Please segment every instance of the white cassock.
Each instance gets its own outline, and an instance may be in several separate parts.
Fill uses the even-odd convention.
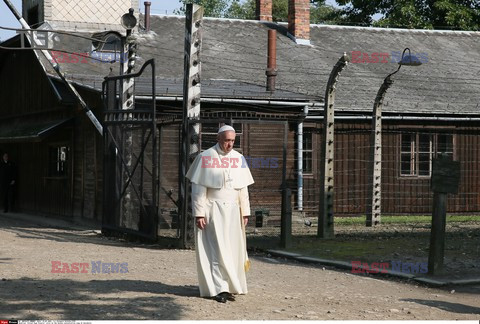
[[[211,297],[223,292],[228,292],[236,294],[247,294],[245,267],[247,256],[245,237],[241,217],[250,215],[250,206],[247,186],[254,182],[247,164],[245,160],[241,154],[233,150],[226,155],[217,145],[199,154],[190,168],[186,176],[192,183],[192,208],[193,216],[205,216],[206,226],[202,231],[196,227],[196,254],[200,296],[205,297]]]

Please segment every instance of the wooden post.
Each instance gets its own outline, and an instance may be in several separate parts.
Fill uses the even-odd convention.
[[[102,212],[102,233],[105,226],[118,226],[120,219],[119,211],[120,213],[119,204],[113,202],[119,202],[119,194],[121,191],[121,185],[119,182],[121,175],[119,175],[119,160],[116,154],[115,140],[119,138],[112,138],[108,135],[107,126],[103,130],[105,134],[103,136],[104,149],[103,164],[103,210],[109,212]],[[117,80],[111,80],[106,82],[105,96],[106,94],[106,104],[107,110],[111,111],[118,110],[117,91]],[[118,136],[116,129],[112,131],[112,137]],[[113,71],[111,71],[109,77],[113,77]],[[109,117],[109,114],[104,115]],[[105,120],[107,123],[109,120]]]
[[[432,223],[430,241],[430,245],[428,263],[428,272],[432,275],[443,272],[444,251],[445,241],[446,215],[446,209],[447,195],[446,193],[434,192],[433,208]]]
[[[317,236],[321,238],[329,238],[334,236],[334,216],[333,212],[334,194],[334,109],[335,91],[338,78],[342,70],[346,67],[348,61],[348,57],[345,52],[333,68],[327,84],[325,96],[324,117],[322,154],[321,158],[320,179],[323,183],[320,193]]]
[[[179,180],[180,194],[179,201],[181,202],[180,213],[182,225],[181,228],[182,248],[190,248],[194,247],[194,224],[193,217],[191,213],[190,192],[190,185],[186,175],[189,167],[200,150],[199,145],[199,140],[200,124],[197,122],[200,117],[200,79],[200,68],[201,30],[203,15],[203,8],[195,4],[186,4],[185,44],[184,69],[183,100],[182,148],[181,153]]]
[[[284,188],[282,191],[282,196],[281,219],[281,248],[288,248],[291,246],[292,234],[292,218],[291,195],[291,188]]]
[[[457,193],[460,176],[460,163],[452,160],[444,154],[440,154],[438,158],[432,160],[432,167],[431,188],[434,193],[432,221],[428,263],[428,273],[431,275],[440,274],[443,270],[445,238],[446,218],[447,193]]]

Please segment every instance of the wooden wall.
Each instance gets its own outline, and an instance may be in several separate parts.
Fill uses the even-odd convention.
[[[178,182],[180,149],[179,145],[181,128],[179,124],[170,124],[158,128],[158,134],[159,138],[157,143],[159,143],[158,158],[159,189],[158,192],[159,216],[159,228],[177,228],[178,221],[177,214],[177,207],[172,200],[177,201],[179,194]],[[167,193],[171,191],[171,197],[170,199]]]
[[[244,156],[251,158],[251,163],[250,167],[255,183],[249,187],[251,208],[253,214],[256,210],[265,209],[272,213],[279,215],[281,208],[281,203],[282,177],[284,164],[283,157],[283,149],[285,128],[283,124],[247,124],[247,133],[246,140],[244,144]],[[292,189],[295,184],[295,162],[294,158],[295,144],[294,133],[287,127],[287,146],[286,179],[288,184]],[[275,161],[279,162],[275,165]]]
[[[0,149],[10,152],[11,158],[18,164],[19,174],[17,207],[20,211],[70,218],[90,220],[100,222],[102,217],[103,163],[103,140],[84,113],[75,105],[62,104],[56,97],[48,81],[32,53],[27,51],[17,51],[2,55],[0,67],[0,122],[7,122],[13,118],[31,119],[73,118],[72,124],[62,128],[40,142],[6,143],[0,145]],[[384,121],[382,177],[382,213],[395,215],[402,214],[430,214],[432,201],[429,178],[406,178],[399,175],[400,133],[407,128],[432,132],[446,130],[455,135],[455,159],[461,162],[461,181],[458,195],[449,195],[447,208],[449,213],[478,213],[480,209],[480,128],[476,124],[438,122],[429,124],[420,122],[407,124],[393,121]],[[367,171],[370,148],[370,121],[354,121],[343,120],[335,125],[335,215],[364,215],[368,190]],[[256,183],[250,188],[252,212],[258,209],[266,209],[277,214],[281,208],[282,156],[284,133],[284,124],[245,123],[241,143],[244,156],[253,158],[275,159],[279,162],[275,167],[255,166],[250,167]],[[175,221],[171,212],[177,210],[175,205],[164,192],[170,190],[175,201],[178,196],[179,124],[162,127],[159,155],[160,188],[159,193],[160,221],[169,226]],[[321,185],[318,175],[321,143],[321,123],[310,125],[317,129],[314,138],[315,174],[304,177],[304,206],[309,215],[315,216],[318,209],[318,198]],[[48,151],[50,146],[62,143],[71,147],[70,174],[62,178],[48,178]],[[296,203],[296,123],[291,123],[288,130],[287,182],[293,193],[294,207]],[[101,120],[102,104],[98,93],[82,90],[81,94]]]
[[[463,123],[418,123],[403,124],[393,121],[384,121],[383,125],[382,148],[382,214],[398,215],[403,214],[419,214],[428,215],[432,213],[433,194],[430,189],[430,177],[400,177],[400,133],[405,132],[426,132],[430,134],[445,133],[454,135],[455,159],[461,163],[461,176],[458,194],[448,196],[447,211],[451,213],[480,213],[480,129],[474,124],[468,126]],[[334,211],[337,216],[356,216],[365,215],[368,186],[368,165],[370,146],[370,123],[362,121],[354,122],[346,122],[336,123],[335,134],[335,180],[335,199]],[[309,216],[316,216],[318,212],[318,197],[321,186],[318,173],[304,179],[304,190],[305,210]],[[321,132],[315,135],[317,143],[317,167],[319,167],[321,143]],[[322,125],[317,123],[316,127],[321,129]]]
[[[75,104],[65,104],[58,100],[48,80],[32,52],[28,51],[12,51],[2,55],[2,61],[0,65],[0,96],[3,100],[0,104],[0,123],[8,124],[12,121],[30,123],[40,120],[57,120],[70,118],[72,122],[58,128],[40,141],[27,141],[1,144],[0,149],[10,152],[11,160],[17,164],[19,177],[16,198],[16,211],[70,219],[87,219],[100,222],[102,213],[102,158],[103,154],[101,137],[83,111]],[[48,175],[50,147],[59,145],[69,146],[68,175],[60,177],[52,177]],[[99,119],[102,108],[99,95],[89,91],[81,91],[82,95]]]
[[[77,110],[75,121],[74,140],[73,190],[74,192],[73,213],[76,218],[84,218],[100,222],[102,221],[103,187],[103,138],[98,132],[90,120],[83,111]],[[96,93],[92,93],[85,91],[81,91],[81,95],[88,103],[100,121],[102,117],[101,112],[102,108],[102,104],[99,97]]]
[[[9,52],[2,56],[3,60],[0,71],[0,95],[2,99],[0,105],[0,118],[19,116],[29,116],[35,113],[51,111],[60,108],[60,104],[56,99],[45,75],[41,67],[36,60],[34,55],[31,51],[20,50]]]
[[[266,209],[272,214],[279,215],[281,207],[281,189],[282,183],[284,124],[252,124],[244,123],[241,147],[244,155],[251,162],[251,172],[255,182],[249,189],[252,213],[260,209]],[[169,223],[173,221],[170,213],[177,208],[164,192],[172,190],[174,200],[178,199],[178,169],[179,147],[179,125],[163,126],[161,145],[161,150],[159,155],[160,167],[160,181],[159,202],[161,213],[160,222]],[[290,186],[295,185],[295,161],[292,153],[295,149],[294,133],[288,128],[287,167],[287,181]]]
[[[433,193],[430,188],[430,177],[418,178],[412,178],[400,177],[399,165],[398,161],[400,152],[400,139],[399,134],[403,131],[412,131],[431,134],[443,133],[452,134],[454,142],[454,160],[460,161],[461,175],[457,194],[448,194],[447,213],[480,213],[480,129],[475,124],[457,123],[435,122],[437,123],[409,124],[385,124],[384,145],[384,161],[382,168],[384,182],[382,186],[383,194],[382,201],[384,213],[401,214],[432,214]]]
[[[336,216],[365,216],[368,187],[368,162],[370,158],[370,122],[363,120],[355,122],[342,121],[336,124],[335,135],[335,201],[334,210]],[[413,129],[422,132],[426,124],[400,124],[393,121],[384,121],[382,177],[382,215],[421,214],[430,215],[433,195],[430,189],[430,177],[416,178],[399,177],[400,133]],[[273,213],[279,213],[281,204],[283,125],[275,124],[245,124],[242,142],[243,154],[248,157],[278,158],[278,168],[251,168],[255,183],[250,188],[252,214],[258,209],[266,209]],[[480,213],[480,134],[476,126],[464,127],[459,126],[452,128],[452,124],[442,125],[437,123],[433,129],[429,128],[429,132],[437,133],[448,128],[455,138],[455,159],[461,161],[462,175],[458,195],[448,195],[448,213]],[[170,126],[163,133],[164,149],[161,154],[162,166],[161,182],[166,189],[173,189],[175,199],[178,193],[178,149],[179,131],[177,127]],[[314,140],[314,154],[316,161],[313,174],[304,177],[304,210],[308,216],[316,217],[318,213],[318,199],[321,186],[319,174],[321,139],[321,124],[309,124],[315,129]],[[293,191],[292,204],[297,207],[296,149],[296,124],[290,124],[288,135],[287,178],[289,186]],[[175,207],[161,190],[161,205],[175,210]]]

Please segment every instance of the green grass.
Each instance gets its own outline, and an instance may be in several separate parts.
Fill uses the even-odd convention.
[[[377,238],[340,239],[320,240],[314,238],[303,237],[295,239],[292,245],[288,250],[294,252],[313,257],[346,261],[357,259],[368,260],[372,261],[393,259],[395,255],[402,255],[407,254],[413,257],[425,256],[429,241],[428,237],[419,237]]]
[[[365,227],[365,217],[335,217],[335,224],[336,233],[333,239],[320,239],[316,237],[316,228],[310,228],[311,231],[294,234],[289,248],[285,249],[280,248],[280,239],[278,234],[269,236],[249,236],[248,241],[249,247],[254,247],[260,250],[273,249],[279,249],[301,254],[307,256],[331,260],[373,262],[389,262],[393,260],[400,260],[406,262],[427,262],[430,239],[430,233],[431,215],[417,216],[405,216],[382,216],[381,224],[386,226],[370,227]],[[480,215],[447,215],[447,224],[458,224],[449,229],[446,234],[445,255],[450,267],[460,276],[464,273],[478,272],[478,268],[473,268],[468,265],[478,261],[480,249],[478,244],[480,236]]]
[[[432,215],[418,216],[400,216],[381,216],[381,224],[406,224],[427,223],[431,223]],[[365,216],[360,217],[335,217],[335,225],[348,225],[365,224],[366,220]],[[447,222],[480,222],[480,215],[447,215]]]

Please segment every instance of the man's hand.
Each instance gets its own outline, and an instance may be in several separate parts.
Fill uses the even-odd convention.
[[[249,216],[243,216],[244,227],[245,225],[246,227],[249,219]]]
[[[206,222],[205,217],[196,217],[196,225],[199,229],[203,230],[205,228],[206,224]]]

